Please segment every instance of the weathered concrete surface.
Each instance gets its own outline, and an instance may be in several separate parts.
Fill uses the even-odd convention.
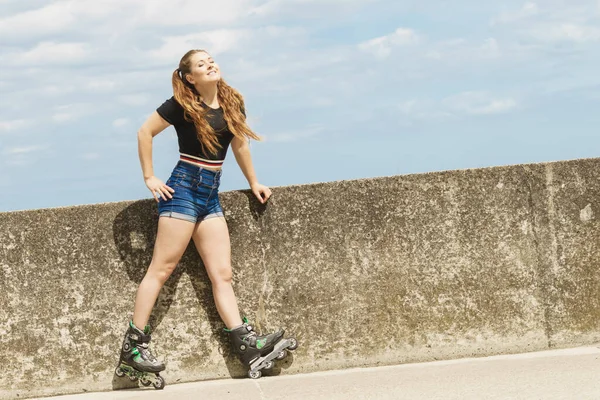
[[[564,162],[456,171],[277,188],[268,207],[258,205],[247,191],[222,194],[231,233],[236,290],[242,310],[263,330],[284,326],[299,339],[301,346],[282,366],[285,374],[537,350],[600,342],[600,258],[596,245],[599,241],[600,183],[596,178],[600,158]],[[0,362],[6,372],[0,376],[0,399],[122,388],[130,384],[113,376],[122,335],[131,314],[135,292],[151,259],[156,226],[156,210],[152,200],[0,214]],[[208,279],[191,245],[181,264],[164,289],[150,322],[155,326],[154,349],[168,362],[168,383],[241,376],[245,371],[230,355],[213,302]]]
[[[600,350],[597,346],[554,350],[512,355],[506,355],[367,368],[359,368],[266,378],[257,381],[232,379],[181,384],[168,386],[162,391],[145,388],[109,392],[71,395],[52,398],[58,400],[154,400],[239,399],[284,400],[506,400],[596,400],[600,398],[600,384],[597,377],[600,373]]]

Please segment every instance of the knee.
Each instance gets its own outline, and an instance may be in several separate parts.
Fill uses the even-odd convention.
[[[219,269],[216,273],[212,275],[211,280],[212,284],[215,285],[228,285],[232,283],[232,281],[233,277],[231,268],[227,267],[228,268],[223,268]]]
[[[172,274],[176,267],[178,263],[170,262],[164,263],[153,263],[149,269],[148,273],[152,276],[162,284],[164,284]]]

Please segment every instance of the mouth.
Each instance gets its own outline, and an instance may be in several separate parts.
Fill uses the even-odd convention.
[[[210,76],[215,74],[218,72],[215,70],[211,71],[206,75]]]

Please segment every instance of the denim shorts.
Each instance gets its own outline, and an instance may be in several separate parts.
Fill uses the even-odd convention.
[[[196,223],[209,218],[220,217],[224,216],[218,197],[218,190],[222,171],[208,169],[190,164],[183,161],[179,161],[165,184],[173,189],[172,198],[165,201],[161,197],[158,204],[158,209],[159,217],[168,217],[180,219]]]

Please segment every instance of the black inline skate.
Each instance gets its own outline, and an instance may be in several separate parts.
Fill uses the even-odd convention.
[[[283,339],[284,330],[280,330],[274,333],[263,335],[257,334],[245,317],[242,325],[231,330],[225,329],[229,334],[232,347],[235,353],[237,353],[242,363],[250,368],[248,372],[248,376],[253,379],[259,379],[262,375],[261,369],[270,370],[274,365],[274,360],[283,360],[287,355],[287,350],[295,350],[298,344],[295,338],[289,338]]]
[[[152,385],[157,389],[163,389],[165,385],[165,380],[158,374],[165,369],[164,363],[158,361],[154,355],[150,352],[149,345],[151,339],[150,328],[147,324],[143,332],[137,328],[131,320],[123,341],[119,363],[114,373],[119,377],[128,376],[130,380],[134,382],[139,379],[143,386],[148,386]]]

